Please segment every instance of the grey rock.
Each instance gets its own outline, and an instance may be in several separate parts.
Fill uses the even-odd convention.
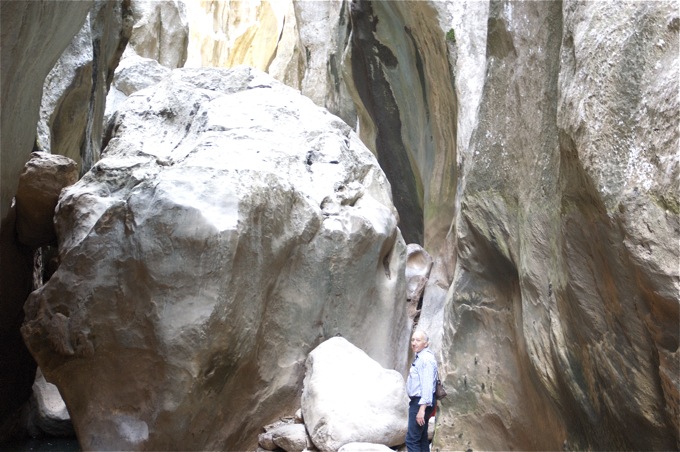
[[[160,83],[132,94],[117,111],[110,140],[101,160],[78,183],[63,192],[55,214],[61,264],[50,280],[27,300],[23,336],[46,376],[58,386],[70,411],[82,448],[155,449],[254,449],[261,426],[272,418],[296,411],[306,355],[323,339],[341,334],[362,347],[374,360],[389,368],[405,368],[409,325],[405,310],[405,248],[387,182],[376,161],[345,123],[265,74],[245,67],[232,70],[178,69]],[[319,205],[328,196],[343,207],[338,215],[324,217]],[[362,188],[360,197],[346,196],[356,181]]]
[[[306,426],[313,443],[318,449],[326,451],[337,451],[345,444],[355,442],[377,443],[392,446],[403,443],[407,427],[408,400],[404,379],[399,372],[384,368],[343,337],[334,337],[317,346],[309,355],[306,364],[306,371],[301,403]]]

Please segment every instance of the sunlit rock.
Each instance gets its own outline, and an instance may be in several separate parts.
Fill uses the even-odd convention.
[[[336,451],[346,444],[359,442],[382,444],[388,446],[403,444],[407,428],[408,400],[404,379],[400,373],[390,369],[385,369],[349,341],[341,337],[334,337],[321,344],[309,354],[302,396],[302,408],[308,433],[317,449],[327,451]]]
[[[38,369],[33,387],[32,407],[34,411],[32,416],[33,428],[38,429],[37,435],[64,436],[74,436],[74,430],[65,404],[56,386],[46,381],[39,368]]]
[[[141,57],[155,60],[160,64],[171,69],[182,67],[187,59],[187,52],[189,37],[189,31],[186,2],[182,0],[130,0],[130,7],[133,23],[128,46],[125,55],[125,59],[130,54],[135,54]],[[195,2],[193,0],[189,0],[189,4]]]

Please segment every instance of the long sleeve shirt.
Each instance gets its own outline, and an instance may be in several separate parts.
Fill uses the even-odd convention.
[[[409,372],[406,385],[407,393],[409,397],[420,397],[419,405],[433,405],[433,394],[435,390],[436,381],[438,372],[436,358],[430,349],[426,347],[418,353],[417,353],[411,366]]]

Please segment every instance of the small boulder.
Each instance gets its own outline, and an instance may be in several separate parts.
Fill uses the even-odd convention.
[[[382,444],[365,443],[357,442],[349,443],[341,447],[338,452],[394,452],[392,449]]]
[[[278,427],[270,432],[272,436],[273,443],[287,452],[301,452],[312,445],[304,425],[302,424],[289,424]]]
[[[62,189],[75,183],[78,179],[78,164],[68,157],[41,152],[33,152],[31,158],[26,164],[23,172],[20,177],[16,195],[17,216],[16,221],[16,228],[19,241],[24,244],[34,248],[56,243],[57,238],[53,219],[58,199]]]
[[[342,337],[334,337],[322,343],[309,354],[306,363],[306,372],[302,397],[302,411],[306,427],[315,446],[323,451],[336,451],[346,444],[354,442],[363,442],[395,446],[403,443],[407,428],[408,399],[403,378],[397,371],[384,368],[361,350]]]

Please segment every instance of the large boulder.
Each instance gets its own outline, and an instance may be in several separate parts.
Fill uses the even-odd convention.
[[[61,263],[51,280],[27,299],[24,337],[47,379],[59,387],[71,415],[83,449],[254,449],[260,427],[297,408],[307,354],[325,339],[341,333],[386,368],[405,368],[409,324],[405,309],[405,244],[401,238],[387,180],[372,155],[345,123],[265,74],[245,67],[233,70],[177,69],[163,82],[132,94],[117,112],[104,156],[78,183],[63,192],[55,216]]]
[[[408,404],[404,378],[399,372],[384,368],[360,349],[342,337],[334,337],[321,344],[309,354],[306,364],[306,372],[302,397],[302,408],[305,425],[315,446],[322,451],[336,451],[348,443],[371,443],[392,446],[403,444],[407,430]]]
[[[120,106],[128,96],[135,92],[153,85],[159,82],[170,74],[171,69],[162,65],[157,61],[153,59],[142,57],[131,52],[125,54],[114,74],[113,81],[107,96],[104,120],[105,124],[109,125],[112,117]],[[106,131],[111,131],[108,127]]]

